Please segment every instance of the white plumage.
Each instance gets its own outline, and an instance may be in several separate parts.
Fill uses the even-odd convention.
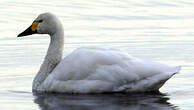
[[[52,14],[48,13],[43,13],[34,21],[43,20],[43,23],[39,23],[37,30],[38,33],[48,33],[51,37],[51,41],[45,60],[42,65],[39,71],[34,80],[33,85],[33,90],[53,92],[76,93],[92,93],[115,92],[135,92],[156,91],[173,75],[179,71],[181,67],[170,67],[166,65],[150,61],[145,61],[131,56],[127,53],[120,51],[120,50],[103,47],[87,47],[79,48],[74,51],[67,56],[62,60],[61,59],[63,47],[63,29],[61,24],[59,20]],[[41,28],[49,27],[46,31],[50,31],[49,29],[52,29],[52,34],[49,32],[44,32],[46,30]],[[50,23],[50,22],[54,23],[54,27],[51,25],[46,25]]]
[[[158,90],[162,86],[165,81],[171,77],[174,73],[178,72],[180,68],[178,67],[173,68],[166,65],[161,64],[149,61],[144,61],[133,57],[129,55],[118,50],[107,49],[97,48],[81,48],[76,50],[69,55],[64,58],[53,71],[45,81],[43,85],[45,89],[49,91],[66,92],[86,93],[107,92],[119,92],[126,91],[124,92],[141,91],[149,91]]]

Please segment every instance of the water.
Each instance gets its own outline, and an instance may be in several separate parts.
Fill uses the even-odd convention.
[[[194,107],[194,80],[194,62],[194,47],[192,46],[194,43],[194,1],[175,0],[171,1],[167,0],[160,1],[152,0],[140,0],[136,1],[132,0],[84,0],[80,1],[74,0],[54,0],[36,0],[32,1],[12,0],[0,0],[0,7],[0,62],[0,110],[11,110],[15,109],[20,110],[50,110],[79,109],[112,110],[124,109],[139,110],[178,110],[192,110]],[[137,94],[121,94],[81,95],[59,94],[50,94],[32,93],[31,91],[32,81],[41,64],[48,46],[49,40],[48,35],[35,35],[22,38],[23,39],[16,38],[17,34],[21,32],[30,25],[35,18],[42,12],[51,12],[57,15],[63,22],[65,33],[65,46],[64,55],[66,55],[75,49],[82,46],[101,45],[106,45],[121,49],[126,51],[132,55],[144,59],[148,59],[171,65],[182,65],[181,73],[176,75],[172,78],[160,89],[161,93]]]

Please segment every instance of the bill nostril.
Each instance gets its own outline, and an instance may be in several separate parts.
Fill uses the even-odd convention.
[[[42,20],[37,21],[40,23],[44,21]]]

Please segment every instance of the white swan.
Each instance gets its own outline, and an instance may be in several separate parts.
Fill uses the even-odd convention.
[[[180,67],[170,67],[166,65],[154,62],[148,61],[144,61],[137,58],[133,57],[128,54],[115,49],[104,48],[90,47],[81,48],[77,49],[67,56],[62,60],[62,54],[64,43],[64,32],[62,24],[56,16],[50,13],[44,13],[39,15],[28,29],[17,36],[19,37],[29,35],[37,33],[40,34],[49,34],[51,39],[47,54],[42,65],[41,66],[39,71],[34,79],[33,84],[33,90],[38,91],[54,92],[73,93],[92,93],[115,92],[137,92],[156,91],[172,76],[180,70]]]

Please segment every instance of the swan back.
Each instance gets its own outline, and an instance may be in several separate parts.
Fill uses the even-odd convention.
[[[180,70],[180,68],[176,68],[172,67],[162,64],[150,61],[141,60],[133,57],[126,53],[119,50],[107,48],[102,48],[91,47],[87,48],[81,48],[77,49],[73,52],[64,58],[52,72],[44,83],[44,88],[49,91],[67,92],[88,93],[103,92],[112,91],[127,91],[131,92],[136,91],[148,91],[157,90],[164,84],[166,80],[170,78],[172,75]]]

